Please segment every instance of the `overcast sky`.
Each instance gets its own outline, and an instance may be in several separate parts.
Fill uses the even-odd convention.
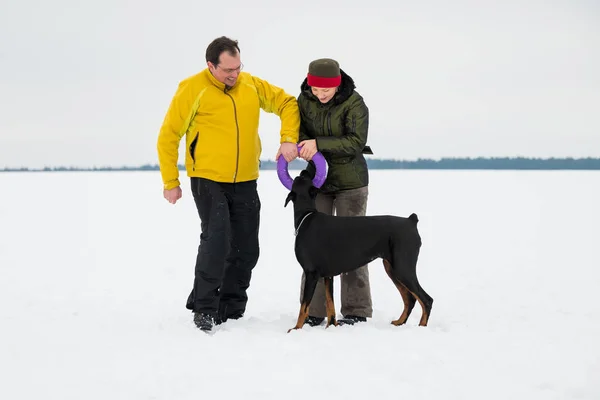
[[[156,139],[162,120],[179,81],[205,68],[204,50],[211,40],[224,34],[240,41],[245,70],[287,90],[296,96],[311,59],[334,57],[355,81],[371,112],[369,142],[378,158],[402,159],[487,156],[572,157],[600,157],[600,2],[593,0],[421,1],[389,0],[306,1],[245,0],[215,1],[99,0],[1,0],[0,5],[0,167],[88,166],[156,164]],[[263,112],[260,131],[263,144],[263,159],[272,159],[278,147],[279,119]]]

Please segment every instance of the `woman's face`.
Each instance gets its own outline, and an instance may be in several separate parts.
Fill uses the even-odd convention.
[[[318,98],[320,102],[324,104],[330,101],[334,96],[338,89],[338,87],[331,88],[327,88],[311,87],[311,90],[313,94],[314,95]]]

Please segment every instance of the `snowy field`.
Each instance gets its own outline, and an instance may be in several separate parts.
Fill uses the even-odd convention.
[[[183,180],[184,198],[174,207],[163,199],[159,172],[0,173],[0,313],[0,399],[172,400],[197,399],[488,399],[600,399],[600,171],[372,171],[368,214],[418,214],[423,245],[417,271],[422,286],[435,299],[428,327],[417,327],[421,311],[418,303],[406,326],[394,327],[389,322],[402,312],[402,299],[377,259],[370,268],[374,315],[365,325],[308,328],[287,334],[297,319],[301,269],[294,258],[293,207],[283,208],[286,192],[273,171],[262,171],[259,186],[262,203],[261,258],[254,272],[246,318],[219,326],[213,336],[197,331],[184,304],[191,287],[200,226],[187,179]],[[336,278],[336,307],[339,312],[339,282]]]

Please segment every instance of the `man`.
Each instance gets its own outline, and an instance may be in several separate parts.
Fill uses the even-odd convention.
[[[237,41],[221,36],[210,43],[206,51],[207,68],[197,74],[182,81],[172,101],[161,128],[157,146],[160,169],[164,185],[164,198],[174,205],[182,196],[177,167],[179,142],[186,135],[186,152],[185,163],[187,174],[191,179],[191,189],[201,222],[200,244],[196,261],[194,285],[185,306],[194,312],[194,322],[199,329],[210,332],[215,324],[242,317],[246,309],[248,289],[252,271],[259,257],[259,225],[260,201],[257,190],[261,144],[258,132],[260,109],[277,115],[281,118],[280,145],[277,156],[282,155],[288,162],[296,158],[299,127],[299,112],[296,99],[283,90],[245,72],[241,72],[243,66]]]

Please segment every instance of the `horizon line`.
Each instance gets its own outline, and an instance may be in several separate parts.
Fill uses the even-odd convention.
[[[532,161],[537,163],[558,162],[576,162],[587,161],[600,162],[600,157],[540,157],[512,156],[490,157],[476,156],[478,157],[443,157],[435,159],[431,158],[404,159],[378,158],[366,157],[367,163],[386,164],[398,164],[398,166],[414,164],[430,163],[459,162],[472,162],[479,163],[489,161],[500,161],[506,163],[510,163],[528,161]],[[14,171],[23,170],[38,171],[62,169],[71,170],[118,169],[159,169],[159,162],[145,163],[134,165],[124,165],[108,164],[87,166],[65,165],[36,167],[20,166],[8,166],[0,167],[0,171]],[[278,164],[274,159],[261,159],[259,164]],[[290,162],[290,164],[302,164],[307,162],[302,159],[298,158]],[[186,165],[178,163],[178,167],[184,169]]]

